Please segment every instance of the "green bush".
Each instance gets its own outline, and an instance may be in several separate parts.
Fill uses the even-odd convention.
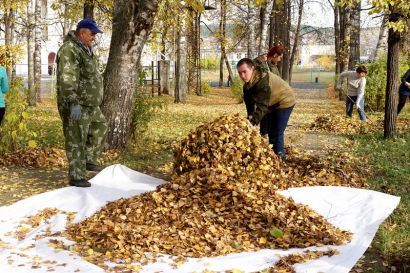
[[[21,79],[17,79],[10,84],[10,91],[5,95],[6,105],[6,113],[0,128],[0,154],[22,150],[28,148],[33,148],[37,146],[35,139],[38,135],[27,128],[27,123],[29,116],[27,111],[28,107],[24,94],[27,92],[23,84]]]
[[[380,111],[384,109],[385,101],[385,97],[387,78],[386,79],[387,67],[387,59],[386,55],[385,55],[378,58],[375,62],[366,64],[368,71],[366,88],[365,95],[366,106],[370,107],[371,110]],[[399,63],[399,77],[401,77],[406,71],[408,69],[409,61],[405,56],[400,56]]]
[[[167,106],[165,100],[161,97],[157,96],[153,97],[149,95],[143,93],[138,89],[135,95],[134,100],[133,106],[132,125],[132,137],[135,143],[139,141],[147,130],[149,122],[153,119],[158,110],[165,108]]]
[[[213,70],[219,68],[219,66],[220,60],[218,58],[214,57],[207,57],[200,60],[200,64],[202,69]]]
[[[203,94],[205,94],[210,93],[211,89],[210,82],[208,81],[201,81],[201,90]]]
[[[234,77],[232,84],[230,88],[231,91],[236,99],[238,103],[242,103],[243,101],[243,81],[238,77]]]

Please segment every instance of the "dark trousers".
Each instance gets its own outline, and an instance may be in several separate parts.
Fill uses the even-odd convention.
[[[262,119],[260,123],[260,134],[263,136],[267,134],[268,134],[269,130],[269,126],[270,122],[269,119],[269,115],[265,115]]]
[[[0,108],[0,125],[1,125],[3,118],[4,117],[6,108]]]
[[[357,96],[346,96],[346,115],[350,117],[352,117],[352,113],[354,108],[355,108],[355,104],[357,99]],[[364,112],[364,99],[363,99],[359,102],[360,110],[359,109],[358,112],[359,116],[362,121],[366,121],[367,119],[367,118]]]
[[[269,129],[268,133],[269,137],[269,143],[273,145],[273,149],[276,155],[277,155],[284,160],[286,159],[285,151],[284,146],[284,132],[286,128],[292,111],[294,106],[282,109],[277,109],[267,114],[269,122]]]
[[[398,109],[398,113],[397,111],[398,115],[402,109],[405,105],[406,101],[409,96],[408,95],[404,95],[399,93],[399,98]]]

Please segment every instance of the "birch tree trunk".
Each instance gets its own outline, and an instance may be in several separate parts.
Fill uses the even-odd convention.
[[[255,58],[257,53],[256,50],[256,40],[255,42],[256,37],[255,33],[256,23],[257,22],[256,17],[257,19],[256,13],[257,9],[254,5],[253,0],[248,0],[248,29],[247,50],[247,57],[250,58]]]
[[[376,60],[380,54],[380,53],[386,49],[386,45],[385,42],[387,34],[386,28],[386,24],[388,19],[387,15],[384,15],[382,21],[379,32],[379,35],[375,51],[375,54],[374,59]]]
[[[70,22],[68,14],[69,12],[69,6],[67,2],[65,2],[64,6],[64,10],[63,33],[64,38],[68,33],[70,29]]]
[[[41,55],[42,29],[43,21],[41,17],[41,0],[36,0],[35,5],[35,11],[34,15],[35,27],[34,25],[35,33],[35,44],[33,56],[34,62],[34,83],[35,99],[36,103],[41,101],[41,93],[40,95],[41,89]]]
[[[274,4],[271,11],[270,16],[269,36],[269,40],[268,45],[270,49],[274,44],[275,40],[274,41],[275,33],[275,10],[276,12],[275,4]]]
[[[34,25],[33,2],[30,0],[27,3],[27,52],[28,74],[27,83],[29,95],[27,99],[28,99],[28,104],[31,106],[35,106],[36,102],[35,92],[34,87],[34,63],[33,59],[34,43],[34,33],[33,29]]]
[[[15,33],[16,25],[16,14],[17,14],[16,10],[12,10],[11,18],[10,33],[10,38],[11,44],[15,44],[14,43],[16,39],[15,38],[16,31]],[[16,71],[16,59],[14,55],[11,55],[11,65],[10,70],[11,68],[11,74],[10,81],[12,81],[17,78]]]
[[[258,51],[258,55],[260,55],[266,53],[268,48],[268,23],[269,15],[271,14],[273,6],[274,0],[267,0],[267,2],[262,14],[261,15],[260,37]]]
[[[186,102],[186,95],[188,90],[188,86],[186,74],[186,47],[185,36],[182,28],[180,23],[177,27],[176,34],[176,49],[175,51],[176,55],[175,84],[175,89],[174,93],[175,97],[174,103]],[[179,15],[178,16],[178,21],[181,22]]]
[[[109,149],[120,148],[125,148],[130,134],[132,117],[132,108],[136,84],[136,78],[137,64],[139,63],[142,51],[153,25],[154,19],[154,15],[158,8],[159,0],[117,0],[114,4],[112,34],[108,61],[104,76],[104,93],[102,109],[106,117],[109,129],[107,136],[107,146]]]
[[[385,106],[384,129],[384,138],[395,138],[397,135],[397,129],[396,125],[397,119],[397,110],[398,100],[397,91],[399,87],[399,54],[401,37],[399,32],[389,29],[388,36],[388,42],[387,65],[387,80],[386,87]],[[396,22],[399,18],[401,16],[393,11],[389,16],[389,22]]]
[[[45,41],[49,40],[48,39],[48,25],[45,20],[46,20],[48,12],[48,0],[41,0],[41,16],[43,25],[42,26],[42,33],[43,31],[42,38]]]
[[[13,57],[11,53],[10,53],[8,49],[13,43],[14,24],[15,16],[14,17],[15,11],[12,9],[8,9],[10,10],[5,10],[3,17],[4,23],[4,28],[5,26],[4,33],[5,31],[4,39],[6,50],[6,57],[7,59],[12,61],[13,63]],[[8,79],[12,80],[12,72],[13,66],[11,65],[7,65],[6,68]]]

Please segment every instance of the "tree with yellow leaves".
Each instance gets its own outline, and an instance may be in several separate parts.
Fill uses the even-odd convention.
[[[16,17],[17,13],[21,14],[25,14],[25,8],[27,4],[27,0],[0,0],[0,12],[3,16],[2,20],[4,24],[5,38],[5,44],[1,51],[4,58],[5,63],[8,77],[11,81],[13,78],[12,71],[12,67],[16,62],[16,57],[21,57],[22,51],[22,44],[14,44],[15,38]]]

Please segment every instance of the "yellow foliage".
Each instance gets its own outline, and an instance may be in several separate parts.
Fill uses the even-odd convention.
[[[7,13],[11,10],[14,10],[21,14],[26,12],[26,8],[28,0],[4,0],[0,1],[0,11],[5,11],[3,12]]]
[[[334,65],[334,60],[332,56],[322,56],[318,58],[315,61],[319,66],[328,70],[332,69]]]
[[[12,65],[12,61],[14,58],[14,62],[19,62],[23,56],[24,53],[24,49],[22,44],[16,44],[12,45],[0,45],[0,65],[4,66],[9,67]]]
[[[391,28],[395,31],[400,32],[405,32],[409,29],[407,22],[410,17],[410,1],[406,0],[372,0],[370,1],[373,8],[369,12],[369,14],[382,14],[384,13],[388,15],[392,13],[392,12],[396,13],[400,15],[397,21],[392,21],[387,23],[387,27]],[[339,6],[347,6],[354,7],[360,0],[340,0],[338,3]]]

